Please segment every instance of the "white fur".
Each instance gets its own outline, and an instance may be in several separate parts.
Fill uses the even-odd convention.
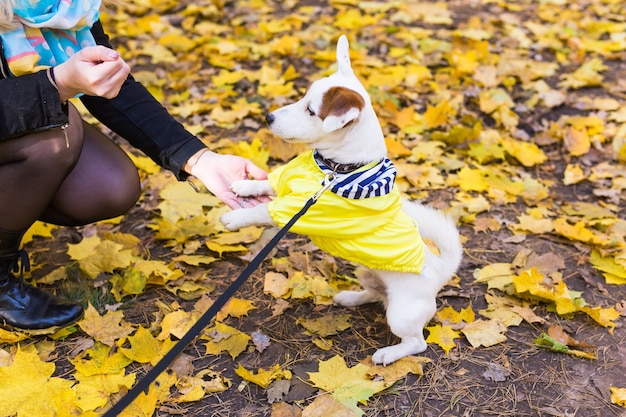
[[[393,334],[401,339],[400,343],[377,350],[372,357],[374,363],[386,365],[406,356],[422,352],[427,348],[422,329],[436,313],[436,295],[459,268],[463,252],[457,228],[451,219],[439,211],[414,202],[403,201],[403,210],[416,221],[423,237],[434,241],[440,251],[440,256],[435,256],[426,246],[424,268],[421,274],[405,273],[370,269],[362,267],[356,272],[363,290],[339,292],[333,299],[336,304],[351,307],[373,302],[385,303],[387,321]],[[386,155],[383,133],[366,91],[354,74],[350,64],[347,38],[342,35],[337,44],[337,72],[313,83],[303,98],[268,115],[268,122],[273,133],[285,140],[307,143],[314,147],[325,157],[340,163],[364,163],[379,160]],[[336,86],[346,87],[359,93],[366,103],[362,109],[354,108],[347,111],[343,117],[351,120],[321,120],[317,114],[322,105],[322,97],[327,90]],[[220,219],[230,231],[252,225],[274,225],[264,203],[255,207],[228,212]],[[233,183],[232,190],[240,196],[255,196],[274,193],[267,181],[244,180]],[[316,115],[310,116],[309,109]]]

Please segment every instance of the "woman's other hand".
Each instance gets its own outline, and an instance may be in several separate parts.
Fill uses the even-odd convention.
[[[113,98],[117,96],[130,71],[128,64],[124,61],[116,51],[103,46],[94,46],[82,49],[72,56],[65,62],[56,66],[54,70],[54,74],[61,101],[65,101],[81,93],[86,95]]]

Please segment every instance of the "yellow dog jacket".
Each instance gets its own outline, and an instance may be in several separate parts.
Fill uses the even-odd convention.
[[[373,269],[421,273],[424,261],[424,243],[414,221],[403,210],[399,191],[394,184],[395,170],[391,161],[386,158],[380,162],[374,162],[347,174],[336,174],[330,190],[323,193],[318,200],[293,226],[292,232],[306,235],[320,248],[335,256],[359,263]],[[319,191],[330,169],[316,159],[313,150],[301,155],[270,173],[268,179],[278,197],[268,203],[268,210],[275,223],[282,227],[301,209],[309,198]]]

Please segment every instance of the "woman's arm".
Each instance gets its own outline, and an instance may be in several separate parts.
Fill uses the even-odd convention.
[[[21,136],[26,134],[63,126],[68,122],[67,105],[61,102],[58,92],[50,82],[44,70],[38,73],[30,74],[15,78],[0,78],[0,141]],[[0,44],[0,55],[2,55],[2,49]]]
[[[129,76],[122,86],[116,98],[109,99],[84,95],[81,99],[92,115],[105,125],[145,153],[157,163],[165,168],[170,170],[180,179],[184,179],[189,175],[183,169],[189,158],[202,149],[206,147],[199,139],[190,133],[168,113],[166,109],[150,94],[146,88]],[[97,22],[91,30],[97,43],[111,48],[108,37],[104,32],[101,23]]]

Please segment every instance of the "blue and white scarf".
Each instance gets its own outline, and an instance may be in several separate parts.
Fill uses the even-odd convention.
[[[329,189],[334,193],[345,198],[356,199],[362,199],[386,195],[393,189],[397,172],[393,163],[389,158],[384,158],[379,162],[370,168],[344,174],[336,173],[317,158],[314,158],[318,166],[327,176],[332,175],[334,179],[332,184]]]
[[[0,33],[5,54],[11,73],[15,76],[36,72],[48,67],[63,63],[73,54],[86,47],[95,45],[95,41],[90,31],[93,24],[98,20],[101,0],[17,0],[13,11],[19,23],[17,28],[10,32]]]

